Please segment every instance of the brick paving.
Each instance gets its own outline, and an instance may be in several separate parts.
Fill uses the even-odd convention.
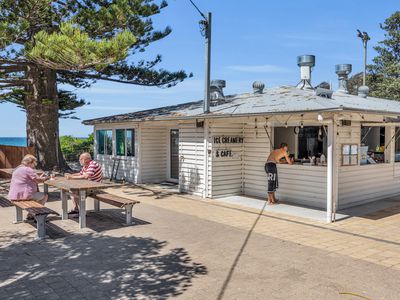
[[[108,191],[110,192],[139,199],[142,203],[134,209],[136,224],[132,226],[122,226],[124,218],[120,211],[103,204],[105,210],[99,213],[88,212],[88,229],[78,230],[77,219],[63,221],[53,217],[48,225],[50,238],[40,242],[34,240],[34,228],[28,223],[12,224],[14,207],[0,207],[0,299],[191,299],[363,299],[397,299],[400,292],[400,258],[399,247],[400,205],[394,203],[393,207],[367,216],[350,218],[333,224],[326,224],[291,216],[265,213],[242,207],[175,193],[152,186],[139,187],[128,186]],[[48,206],[58,211],[62,208],[56,193],[52,193]],[[88,208],[93,206],[89,199]]]

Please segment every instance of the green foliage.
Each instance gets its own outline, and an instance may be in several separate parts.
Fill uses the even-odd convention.
[[[81,138],[77,138],[70,136],[61,136],[60,139],[61,150],[63,154],[66,161],[78,161],[79,157],[80,154],[84,152],[89,152],[92,156],[93,154],[93,145],[94,141],[93,134],[90,134],[87,139]]]
[[[35,44],[30,50],[26,51],[26,56],[37,63],[52,69],[63,70],[82,70],[95,69],[100,70],[108,65],[126,58],[128,49],[136,42],[136,39],[130,31],[126,30],[120,32],[110,39],[103,39],[95,40],[90,38],[88,34],[84,32],[79,28],[70,23],[62,23],[58,32],[54,32],[49,34],[45,31],[40,31],[34,36]]]
[[[373,64],[367,66],[366,84],[370,89],[369,95],[374,97],[391,99],[400,101],[400,11],[397,11],[385,20],[384,24],[380,25],[381,29],[385,30],[385,39],[380,42],[378,46],[374,47],[378,54],[373,60]],[[348,87],[350,93],[356,95],[358,87],[362,85],[363,74],[360,72],[349,78]]]
[[[0,103],[6,101],[17,104],[24,110],[26,86],[30,84],[26,79],[27,68],[33,65],[42,69],[53,69],[57,75],[57,84],[66,84],[75,88],[87,88],[98,80],[104,80],[139,85],[163,87],[171,87],[189,76],[183,71],[171,72],[157,67],[161,61],[161,54],[150,60],[133,61],[134,55],[138,52],[142,52],[151,44],[169,35],[172,30],[168,26],[161,30],[154,30],[152,18],[168,5],[165,1],[147,0],[92,0],[88,1],[64,0],[60,1],[42,0],[0,0]],[[60,108],[60,117],[70,117],[76,107],[84,105],[85,101],[77,98],[72,91],[58,92]]]
[[[400,11],[397,11],[385,20],[384,24],[380,25],[381,29],[385,31],[385,39],[379,43],[379,45],[374,48],[378,55],[373,60],[373,64],[369,66],[370,73],[368,83],[371,90],[371,96],[400,100]]]

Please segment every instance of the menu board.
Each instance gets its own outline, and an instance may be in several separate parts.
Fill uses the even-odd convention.
[[[356,144],[342,144],[342,164],[343,166],[352,165],[358,165],[358,145]]]

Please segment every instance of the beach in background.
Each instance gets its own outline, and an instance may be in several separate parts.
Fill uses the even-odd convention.
[[[27,141],[26,137],[0,137],[0,145],[17,146],[26,147],[27,145]]]

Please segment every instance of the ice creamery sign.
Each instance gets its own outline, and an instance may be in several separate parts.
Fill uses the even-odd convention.
[[[214,145],[213,156],[214,158],[219,159],[225,158],[232,159],[240,159],[240,152],[233,150],[235,149],[234,145],[241,144],[243,144],[244,140],[243,137],[239,136],[213,136],[212,139]]]

